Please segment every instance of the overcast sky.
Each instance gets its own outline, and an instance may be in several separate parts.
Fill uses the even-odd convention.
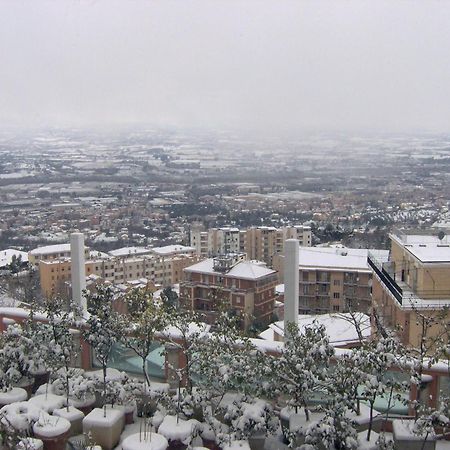
[[[82,125],[140,123],[186,127],[270,129],[274,131],[310,129],[321,130],[450,131],[450,1],[376,1],[204,0],[153,0],[43,1],[0,0],[0,122],[33,125]]]

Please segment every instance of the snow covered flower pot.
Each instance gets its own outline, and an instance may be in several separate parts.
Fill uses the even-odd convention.
[[[40,394],[33,397],[28,402],[48,413],[53,413],[53,410],[61,408],[65,404],[66,400],[63,396],[52,394]]]
[[[11,428],[11,429],[26,435],[30,435],[32,430],[31,429],[32,424],[38,420],[41,412],[41,410],[28,402],[17,402],[3,407],[0,411],[0,420],[2,425],[7,428]]]
[[[15,386],[23,389],[27,392],[28,396],[29,399],[32,394],[34,385],[34,378],[30,377],[22,377],[15,385]]]
[[[134,417],[136,410],[136,403],[129,403],[124,405],[123,404],[125,415],[125,424],[128,425],[134,423]]]
[[[43,450],[44,448],[44,444],[41,439],[31,438],[25,438],[24,440],[17,445],[17,449],[15,450],[30,450],[28,449],[37,450]]]
[[[193,420],[183,420],[171,415],[166,415],[157,432],[163,436],[169,441],[169,450],[181,449],[185,449],[192,439],[197,427],[197,421]]]
[[[236,440],[232,441],[228,444],[224,445],[223,450],[251,450],[249,443],[245,440]]]
[[[65,450],[70,432],[71,425],[69,421],[61,417],[54,416],[41,412],[39,419],[33,426],[33,430],[35,437],[39,439],[43,442],[45,450]]]
[[[49,379],[50,372],[48,371],[44,368],[40,369],[37,369],[33,371],[30,371],[30,373],[33,377],[34,378],[34,382],[32,390],[33,393],[35,393],[39,387],[48,383]]]
[[[93,393],[89,393],[84,396],[85,397],[80,398],[74,397],[73,396],[69,397],[69,404],[75,408],[81,411],[85,416],[89,414],[93,409],[96,402],[96,397]]]
[[[70,431],[70,435],[73,436],[77,435],[82,434],[83,430],[82,422],[84,417],[84,413],[73,406],[69,406],[69,408],[66,407],[54,410],[53,413],[54,416],[61,417],[69,421],[71,425]]]
[[[367,437],[367,431],[362,431],[358,433],[358,449],[365,450],[376,450],[379,448],[377,442],[379,437],[378,433],[372,431],[370,436],[370,440],[368,442]]]
[[[434,433],[430,433],[430,435],[419,435],[414,432],[414,421],[410,420],[402,420],[398,419],[392,421],[395,448],[398,450],[435,450],[436,446],[436,438]]]
[[[121,422],[122,432],[123,430],[126,422],[125,417],[125,412],[126,414],[125,407],[121,405],[112,405],[108,404],[103,407],[107,410],[112,410],[119,411],[121,414]]]
[[[112,450],[117,444],[119,442],[122,431],[123,417],[123,411],[118,409],[106,409],[106,416],[103,408],[94,408],[83,420],[83,433],[86,434],[91,433],[92,439],[105,450]]]
[[[6,405],[8,405],[12,403],[26,401],[28,397],[27,391],[22,388],[13,388],[6,392],[0,392],[0,408]]]
[[[166,438],[160,434],[156,433],[135,433],[125,438],[122,442],[122,450],[166,450],[169,444]]]

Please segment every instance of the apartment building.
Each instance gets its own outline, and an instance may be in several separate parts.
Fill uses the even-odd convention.
[[[368,249],[353,249],[342,247],[312,247],[299,249],[299,313],[304,314],[319,314],[354,311],[366,313],[370,311],[372,301],[371,298],[372,272],[367,262]],[[283,281],[284,268],[283,267],[284,257],[280,255],[275,258],[274,268],[278,269],[280,281]],[[389,251],[379,250],[373,250],[380,258],[387,257]]]
[[[140,256],[92,258],[85,260],[86,277],[94,275],[114,284],[119,284],[141,279],[145,279],[156,285],[166,286],[175,284],[180,282],[183,275],[183,269],[199,260],[192,249],[186,254],[186,247],[180,248],[181,253],[177,254],[175,246],[168,246],[172,248],[164,252],[164,247],[158,248],[157,253]],[[41,260],[39,267],[41,291],[46,298],[56,294],[67,294],[71,276],[71,261],[68,257],[46,261]]]
[[[277,283],[277,277],[275,271],[266,267],[264,263],[245,260],[245,254],[229,254],[223,256],[207,259],[184,269],[184,279],[180,284],[180,301],[183,306],[201,313],[204,317],[205,322],[214,325],[217,315],[217,300],[227,303],[242,319],[242,327],[246,329],[252,324],[267,325],[272,320],[275,298],[275,287]]]
[[[273,256],[284,253],[284,243],[286,239],[298,239],[301,246],[310,247],[312,242],[311,231],[310,227],[299,225],[280,228],[263,226],[259,227],[252,227],[242,230],[230,227],[208,229],[208,231],[192,230],[190,234],[191,246],[196,249],[197,255],[205,257],[212,257],[228,253],[236,253],[241,252],[245,253],[248,259],[262,261],[271,267],[273,264]]]
[[[370,252],[368,256],[368,262],[373,272],[373,289],[372,300],[374,311],[374,318],[380,325],[398,329],[403,343],[418,347],[421,342],[423,321],[428,322],[427,329],[427,337],[432,338],[441,335],[448,340],[448,333],[445,329],[450,321],[450,315],[445,312],[450,305],[450,240],[443,233],[439,236],[427,234],[422,231],[416,232],[395,231],[390,235],[391,243],[391,249],[389,257],[382,259]]]
[[[64,258],[70,258],[70,244],[55,244],[57,245],[52,245],[40,247],[32,250],[28,253],[28,262],[36,267],[40,267],[39,266],[40,261],[50,261],[59,259]],[[90,250],[88,247],[85,247],[85,257],[89,259]]]

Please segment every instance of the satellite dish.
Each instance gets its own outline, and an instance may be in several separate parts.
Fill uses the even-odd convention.
[[[439,231],[438,236],[439,240],[442,241],[444,239],[445,235],[444,231],[440,230],[442,231]]]

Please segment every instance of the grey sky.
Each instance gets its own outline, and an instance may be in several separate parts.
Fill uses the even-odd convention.
[[[228,0],[82,1],[0,0],[0,121],[34,125],[72,125],[139,123],[182,126],[266,129],[274,130],[318,129],[423,130],[450,131],[450,1],[411,1],[340,1]]]

